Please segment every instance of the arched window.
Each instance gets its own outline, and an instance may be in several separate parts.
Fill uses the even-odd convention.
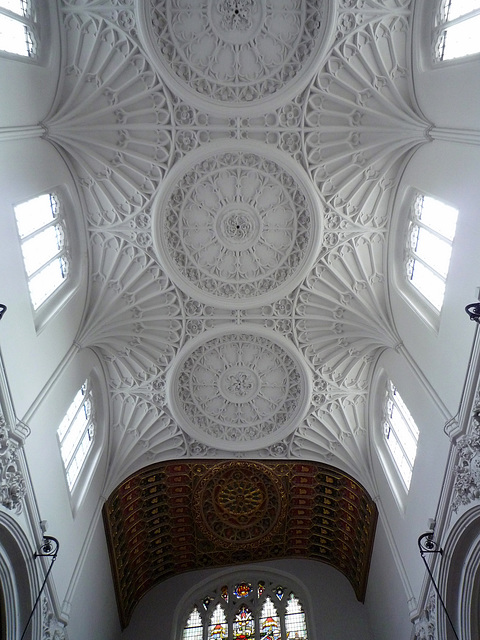
[[[58,193],[52,192],[41,195],[15,206],[14,209],[31,299],[35,311],[65,282],[68,274],[69,260],[67,248],[65,224],[62,212],[62,202]]]
[[[182,640],[226,640],[230,638],[236,640],[308,640],[305,612],[299,599],[294,592],[280,584],[267,579],[249,582],[245,580],[228,582],[217,588],[209,589],[193,602],[183,623]]]
[[[0,51],[10,54],[31,58],[37,58],[38,43],[37,22],[35,0],[0,0]]]
[[[385,442],[407,491],[410,485],[414,463],[416,455],[419,432],[418,428],[405,404],[397,390],[390,380],[387,385],[387,391],[384,412],[384,434]]]
[[[437,18],[434,40],[435,44],[435,60],[440,61],[445,61],[472,55],[480,52],[480,0],[442,0]]]
[[[452,207],[434,198],[421,194],[417,194],[412,205],[406,256],[406,264],[407,276],[410,282],[435,309],[438,313],[442,308],[445,290],[446,280],[449,268],[453,241],[455,234],[458,211]]]
[[[59,427],[57,432],[60,444],[61,453],[66,473],[68,488],[72,491],[88,455],[93,445],[95,428],[94,423],[94,412],[92,390],[88,380],[86,380],[77,393]]]

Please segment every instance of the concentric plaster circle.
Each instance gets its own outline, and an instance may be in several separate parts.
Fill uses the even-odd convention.
[[[318,197],[306,175],[284,154],[260,144],[254,145],[237,142],[234,149],[210,146],[192,152],[171,171],[153,204],[153,240],[159,259],[170,278],[190,296],[205,303],[225,308],[248,308],[272,302],[289,294],[304,278],[313,265],[320,246],[322,226]]]
[[[288,340],[267,329],[253,325],[246,324],[239,326],[220,327],[207,332],[191,340],[178,355],[167,376],[168,400],[172,415],[180,426],[195,439],[208,445],[224,450],[247,451],[272,444],[285,437],[299,425],[305,415],[310,401],[311,385],[309,372],[301,355]]]
[[[282,482],[269,467],[252,461],[229,461],[215,466],[208,471],[193,492],[193,508],[198,525],[204,534],[212,541],[228,546],[243,546],[263,540],[274,534],[283,521],[285,514],[285,502],[282,498]]]
[[[326,56],[333,42],[335,13],[329,1],[267,0],[138,0],[139,32],[143,45],[162,76],[183,99],[209,111],[213,108],[239,112],[246,108],[277,108],[300,92]]]

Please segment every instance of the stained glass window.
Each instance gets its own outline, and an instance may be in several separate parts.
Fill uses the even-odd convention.
[[[233,636],[234,640],[249,640],[250,638],[254,638],[254,622],[252,613],[246,605],[242,605],[236,614],[233,623]]]
[[[91,448],[93,444],[94,437],[93,404],[92,391],[89,384],[86,380],[77,393],[57,431],[63,463],[65,468],[69,489],[72,491]]]
[[[37,54],[37,27],[34,0],[0,0],[0,51],[24,57],[35,58]]]
[[[245,597],[251,592],[252,588],[251,584],[243,582],[236,585],[234,591],[234,595],[237,597]]]
[[[64,221],[61,212],[60,200],[56,193],[46,193],[18,205],[14,209],[31,299],[34,309],[38,309],[42,303],[56,291],[67,278],[69,265]]]
[[[270,597],[267,597],[263,605],[259,622],[260,632],[260,640],[280,640],[281,636],[281,630],[280,619],[277,613],[277,611]]]
[[[435,33],[435,59],[441,61],[449,60],[469,56],[480,52],[480,0],[442,0],[437,17]]]
[[[443,303],[446,281],[450,263],[450,259],[457,221],[458,211],[452,207],[431,197],[419,193],[414,200],[411,219],[407,252],[407,276],[413,286],[434,306],[437,311],[441,310]]]
[[[297,595],[288,589],[270,580],[262,580],[254,581],[235,581],[209,590],[200,594],[196,602],[191,604],[181,640],[245,640],[308,640],[305,612]]]
[[[223,640],[228,638],[228,626],[227,621],[224,610],[220,604],[217,604],[211,616],[210,623],[208,627],[208,640]]]

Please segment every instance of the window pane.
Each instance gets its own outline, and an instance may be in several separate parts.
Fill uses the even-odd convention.
[[[480,7],[480,0],[447,0],[445,4],[446,6],[445,16],[445,20],[453,20],[470,12]]]
[[[0,50],[10,53],[25,56],[29,56],[31,53],[31,47],[28,41],[29,37],[27,28],[22,22],[0,13]]]
[[[474,54],[480,52],[480,15],[477,15],[448,27],[444,35],[444,44],[443,60],[453,59]]]
[[[243,605],[235,616],[233,624],[233,640],[246,640],[250,638],[254,638],[254,622],[251,610],[245,605]]]
[[[82,435],[78,446],[75,451],[75,455],[71,458],[69,466],[67,470],[67,479],[70,491],[72,489],[78,477],[84,462],[93,443],[93,430],[87,429]]]
[[[64,237],[63,230],[60,225],[52,225],[22,243],[22,249],[26,271],[29,276],[57,255],[62,250],[64,242]]]
[[[15,207],[15,214],[20,237],[23,238],[40,229],[53,221],[57,217],[58,211],[58,204],[55,197],[51,194],[44,194],[16,206]]]
[[[415,458],[416,450],[416,439],[411,432],[397,406],[394,405],[391,416],[391,425],[397,437],[397,439],[403,450],[404,454],[412,465]]]
[[[281,631],[280,620],[275,607],[270,597],[267,597],[261,612],[261,616],[259,621],[260,633],[260,638],[269,638],[272,640],[279,640],[281,636]]]
[[[426,229],[420,227],[416,236],[416,246],[413,248],[418,257],[444,278],[447,276],[451,254],[451,246],[447,241],[443,240]]]
[[[440,311],[442,306],[445,292],[445,282],[439,277],[417,260],[413,262],[412,274],[410,279],[412,284],[423,294],[438,311]]]
[[[69,489],[72,489],[78,477],[89,452],[93,444],[94,436],[94,425],[92,421],[92,400],[91,393],[86,380],[75,396],[64,417],[57,431],[60,442],[60,450],[66,473]]]
[[[186,625],[183,632],[183,640],[202,640],[203,636],[203,629],[202,620],[197,608],[195,607],[189,617]]]
[[[84,400],[86,389],[85,383],[77,393],[65,416],[60,425],[57,432],[61,442],[68,429]]]
[[[401,477],[408,491],[411,480],[413,466],[416,455],[418,439],[418,428],[413,419],[405,404],[391,381],[390,381],[387,388],[387,397],[385,409],[384,435],[387,447],[390,452]]]
[[[0,0],[0,7],[8,10],[21,16],[26,15],[27,11],[27,6],[25,0]]]
[[[419,213],[419,217],[424,224],[451,241],[454,239],[458,214],[458,211],[454,208],[428,196],[422,196],[423,204]]]
[[[226,620],[225,614],[221,606],[218,604],[215,609],[211,618],[211,623],[208,628],[208,640],[226,640],[228,637],[228,626]]]
[[[48,265],[29,280],[29,289],[32,302],[34,309],[37,309],[63,282],[66,277],[68,264],[63,257],[60,257]]]
[[[306,640],[307,636],[306,630],[305,615],[297,598],[291,593],[286,610],[285,621],[285,627],[288,640]]]

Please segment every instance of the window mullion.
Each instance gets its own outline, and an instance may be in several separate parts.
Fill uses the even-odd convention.
[[[412,249],[411,251],[411,255],[414,259],[414,260],[419,262],[432,273],[437,277],[444,283],[446,283],[446,278],[445,278],[439,273],[427,262],[423,259]]]
[[[440,30],[445,30],[455,25],[470,19],[480,14],[480,7],[469,12],[451,20],[447,20],[440,25]]]
[[[453,242],[447,237],[443,235],[439,232],[437,231],[433,228],[423,223],[421,219],[416,218],[414,221],[414,226],[420,227],[424,229],[426,231],[437,237],[439,239],[447,243],[451,246],[453,245]]]

